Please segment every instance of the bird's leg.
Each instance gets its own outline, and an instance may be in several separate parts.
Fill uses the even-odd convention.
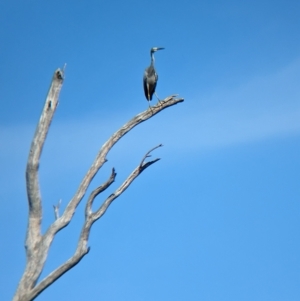
[[[155,95],[158,100],[158,101],[160,104],[161,105],[162,105],[162,101],[161,101],[155,91],[154,93]]]
[[[153,112],[150,104],[150,100],[148,100],[149,108],[153,114]]]

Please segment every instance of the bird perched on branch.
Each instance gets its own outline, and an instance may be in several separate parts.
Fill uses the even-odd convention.
[[[154,60],[155,62],[154,56],[154,52],[155,52],[159,50],[163,50],[165,48],[159,47],[154,47],[150,49],[151,63],[149,67],[145,69],[143,80],[144,91],[146,99],[148,100],[149,106],[150,108],[150,102],[154,93],[158,100],[160,99],[156,96],[155,90],[158,80],[158,76],[154,67]]]

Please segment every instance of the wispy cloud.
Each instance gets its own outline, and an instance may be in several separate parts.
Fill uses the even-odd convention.
[[[204,98],[195,100],[195,103],[188,99],[186,103],[187,106],[191,103],[192,110],[186,110],[185,115],[178,116],[170,127],[170,119],[165,126],[160,126],[160,131],[166,131],[168,133],[167,138],[172,145],[177,146],[181,149],[206,149],[219,148],[236,145],[242,143],[252,143],[259,140],[287,135],[300,133],[300,58],[283,69],[273,74],[255,78],[241,86],[230,89],[223,89]]]
[[[256,78],[238,87],[230,89],[224,89],[200,99],[187,99],[180,109],[159,115],[130,133],[124,141],[120,142],[117,148],[123,155],[132,151],[132,145],[137,152],[142,152],[161,142],[180,152],[187,152],[195,150],[207,150],[237,145],[241,143],[249,143],[278,136],[300,133],[300,58],[285,68],[273,74]],[[53,123],[46,146],[48,155],[59,158],[61,154],[67,154],[67,161],[71,161],[86,157],[93,158],[101,145],[117,128],[125,123],[124,116],[116,116],[112,118],[99,120],[98,118],[89,118],[71,121]],[[29,150],[30,140],[33,134],[35,125],[28,126],[2,127],[0,131],[1,140],[6,142],[1,144],[1,155],[2,159],[7,156],[16,155],[25,149]]]

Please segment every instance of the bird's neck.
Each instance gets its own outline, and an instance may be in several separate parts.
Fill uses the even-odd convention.
[[[151,65],[154,66],[155,61],[154,57],[154,53],[151,53]]]

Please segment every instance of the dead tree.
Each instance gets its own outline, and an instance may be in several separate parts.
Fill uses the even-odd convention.
[[[146,161],[152,151],[162,145],[160,144],[147,152],[140,163],[125,180],[102,204],[96,211],[92,211],[92,205],[95,198],[115,181],[116,175],[115,169],[113,168],[108,180],[93,191],[88,198],[85,207],[85,220],[81,231],[76,250],[71,258],[66,261],[43,279],[39,280],[48,255],[49,249],[57,233],[69,224],[74,214],[77,207],[82,200],[92,180],[99,170],[107,160],[106,157],[111,148],[127,133],[137,125],[149,119],[166,108],[184,101],[184,99],[176,99],[176,94],[168,97],[152,108],[138,114],[112,135],[104,144],[98,153],[93,163],[80,184],[74,196],[69,202],[62,214],[59,217],[59,204],[54,207],[55,219],[43,235],[41,232],[42,212],[42,202],[39,185],[38,171],[40,158],[50,125],[57,107],[60,92],[63,84],[64,76],[64,70],[58,69],[54,74],[44,107],[41,114],[31,146],[26,169],[26,180],[27,194],[29,209],[29,215],[25,246],[26,252],[26,266],[13,299],[15,301],[25,301],[34,300],[40,293],[57,280],[61,276],[72,268],[89,252],[88,241],[91,228],[94,222],[98,220],[106,211],[112,202],[124,192],[134,180],[148,167],[159,160],[158,158],[147,162]]]

